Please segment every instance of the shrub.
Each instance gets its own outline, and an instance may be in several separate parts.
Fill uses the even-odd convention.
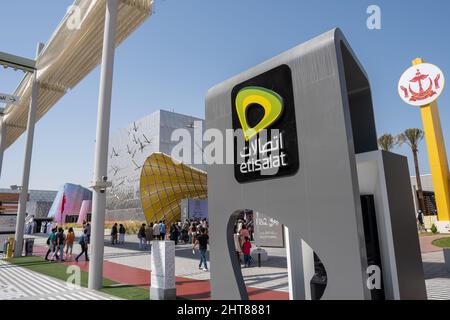
[[[142,224],[147,222],[139,221],[133,221],[129,220],[131,221],[105,221],[105,229],[111,229],[114,223],[117,223],[118,225],[123,224],[126,229],[126,234],[137,234],[139,229]],[[71,224],[64,224],[63,227],[66,231],[67,230],[71,227],[75,229],[81,229],[83,225],[74,223],[69,223]]]
[[[114,223],[117,223],[118,225],[123,224],[126,230],[126,234],[137,234],[140,227],[141,227],[142,223],[146,223],[147,222],[139,221],[133,221],[129,220],[131,221],[109,221],[105,222],[105,229],[111,229]]]
[[[437,234],[438,232],[438,230],[435,224],[432,224],[431,228],[431,232],[434,234]]]

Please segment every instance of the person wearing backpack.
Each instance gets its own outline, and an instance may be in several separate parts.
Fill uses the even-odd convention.
[[[65,238],[64,229],[61,227],[58,228],[58,232],[56,235],[56,251],[59,251],[60,255],[59,254],[59,259],[57,256],[57,260],[59,260],[62,262],[64,262],[64,249],[66,237]]]
[[[78,260],[83,254],[84,252],[85,256],[85,260],[88,261],[89,261],[88,252],[88,248],[89,238],[87,234],[88,234],[88,230],[86,229],[85,228],[84,233],[80,238],[78,243],[80,244],[81,248],[81,252],[75,259],[76,262],[78,262]]]
[[[50,233],[47,240],[48,250],[46,254],[45,259],[47,261],[49,261],[48,257],[51,252],[53,253],[52,255],[52,259],[55,254],[56,254],[57,259],[58,258],[56,250],[56,228],[53,228]]]

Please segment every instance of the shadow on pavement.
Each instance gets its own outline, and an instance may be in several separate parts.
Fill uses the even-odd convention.
[[[444,263],[432,262],[423,262],[424,273],[425,275],[425,280],[427,280],[437,278],[449,278],[450,280],[450,274],[447,270]]]

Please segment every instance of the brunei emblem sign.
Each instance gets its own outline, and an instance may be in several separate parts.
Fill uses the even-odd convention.
[[[443,90],[445,83],[445,79],[442,71],[435,65],[427,63],[422,63],[411,67],[407,70],[405,72],[400,79],[398,86],[398,92],[403,101],[413,106],[422,106],[427,105],[435,101],[439,97]]]

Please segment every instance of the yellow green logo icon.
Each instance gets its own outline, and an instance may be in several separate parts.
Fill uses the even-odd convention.
[[[267,128],[277,120],[281,116],[283,109],[283,98],[274,91],[261,87],[252,86],[244,88],[237,93],[235,104],[238,117],[241,124],[244,135],[246,141],[248,141],[262,130]],[[264,115],[261,121],[253,127],[250,127],[247,120],[246,113],[249,106],[255,104],[262,106],[264,110]]]

